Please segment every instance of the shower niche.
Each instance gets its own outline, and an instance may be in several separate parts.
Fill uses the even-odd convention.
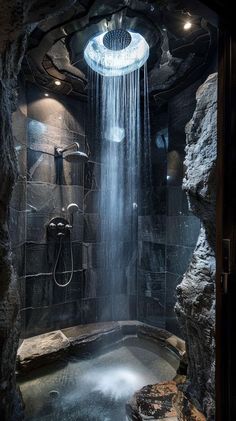
[[[213,21],[206,21],[200,10],[189,7],[189,11],[151,2],[114,2],[110,5],[95,1],[92,7],[88,3],[78,7],[76,17],[69,9],[66,21],[62,16],[54,18],[63,37],[53,30],[55,22],[50,20],[39,25],[30,38],[27,57],[21,77],[20,106],[13,118],[17,152],[20,165],[20,177],[15,187],[11,207],[11,237],[14,261],[18,276],[21,296],[22,338],[75,325],[120,320],[137,320],[162,328],[182,336],[175,313],[176,289],[189,265],[200,232],[200,221],[189,209],[186,193],[182,189],[186,140],[185,127],[192,117],[196,106],[196,91],[216,69],[216,41],[217,29]],[[71,246],[74,265],[71,281],[66,288],[59,288],[53,280],[55,261],[49,252],[53,242],[56,250],[60,240],[68,245],[66,264],[55,272],[66,283],[71,272],[70,251]],[[65,209],[71,204],[78,206],[79,212],[73,213],[73,224]],[[187,20],[191,27],[184,28]]]

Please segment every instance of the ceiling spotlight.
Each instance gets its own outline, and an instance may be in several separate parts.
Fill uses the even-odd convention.
[[[45,97],[49,97],[49,94],[47,93],[44,94]]]
[[[183,28],[185,29],[183,30],[188,30],[192,27],[192,23],[190,21],[186,21]]]
[[[53,83],[55,83],[55,85],[60,86],[61,85],[61,81],[57,80]]]

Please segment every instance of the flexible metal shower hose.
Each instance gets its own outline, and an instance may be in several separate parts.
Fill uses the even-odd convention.
[[[69,285],[72,279],[74,270],[73,255],[72,244],[71,237],[70,240],[70,246],[71,264],[71,273],[69,279],[65,284],[61,284],[57,281],[56,276],[56,271],[58,264],[61,252],[62,246],[62,241],[63,237],[60,237],[59,244],[59,248],[56,260],[53,271],[53,277],[54,281],[58,287],[65,287]]]

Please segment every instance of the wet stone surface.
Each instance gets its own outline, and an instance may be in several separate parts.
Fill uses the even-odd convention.
[[[86,358],[80,358],[76,355],[64,357],[52,365],[48,365],[21,378],[20,387],[26,407],[25,416],[26,421],[53,421],[57,419],[75,421],[126,421],[126,403],[136,391],[148,384],[174,379],[179,363],[178,357],[167,349],[151,341],[131,336],[116,344],[111,345],[106,351],[97,348],[97,354]]]

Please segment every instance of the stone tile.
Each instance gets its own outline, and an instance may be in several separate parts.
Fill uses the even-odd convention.
[[[20,307],[21,309],[26,307],[25,302],[25,276],[20,276],[22,277],[18,277],[17,282],[18,289],[19,293],[20,301]]]
[[[34,308],[38,307],[49,306],[52,302],[53,281],[51,276],[43,275],[38,276],[32,276],[26,277],[25,282],[25,304],[26,308],[30,307]]]
[[[21,110],[19,110],[19,105],[17,109],[12,115],[12,126],[14,139],[15,145],[20,145],[18,144],[25,145],[26,147],[27,141],[27,136],[26,138],[27,128],[27,120],[26,115],[23,114]]]
[[[100,216],[97,214],[85,214],[84,217],[84,242],[90,243],[99,242],[101,239],[101,223]]]
[[[105,244],[103,243],[85,243],[84,241],[83,246],[83,268],[86,269],[91,269],[100,268],[105,266],[104,256],[105,252]]]
[[[101,164],[96,162],[88,161],[84,166],[84,183],[85,189],[94,190],[99,190],[101,186]]]
[[[44,307],[32,308],[26,308],[21,311],[22,315],[25,319],[25,336],[27,337],[32,336],[43,333],[49,331],[58,329],[68,327],[72,325],[81,323],[81,306],[80,301],[72,301],[74,302],[62,303]]]
[[[83,297],[86,298],[96,298],[97,296],[97,291],[99,283],[99,281],[102,277],[102,271],[98,269],[90,269],[88,270],[84,270],[84,284]],[[98,296],[104,295],[102,291],[101,290],[99,295],[98,293]]]
[[[17,162],[18,176],[18,180],[21,181],[25,181],[27,177],[27,149],[25,145],[20,144],[15,146],[16,156]]]
[[[55,147],[63,147],[71,144],[75,142],[79,143],[81,150],[85,151],[84,150],[85,146],[85,138],[83,134],[78,133],[68,130],[61,128],[57,128],[50,124],[46,124],[38,119],[27,119],[27,130],[28,142],[27,144],[30,149],[44,153],[48,153],[54,155],[55,151]]]
[[[83,235],[84,229],[84,216],[82,213],[78,212],[73,215],[73,224],[72,222],[73,227],[71,231],[71,237],[72,241],[77,241],[81,242],[84,241]]]
[[[96,190],[85,190],[84,193],[84,212],[87,213],[91,213],[95,214],[99,211],[100,207],[100,191]]]
[[[83,271],[74,271],[72,279],[70,283],[67,287],[60,287],[56,285],[54,281],[51,277],[53,283],[51,300],[52,304],[72,302],[72,301],[79,300],[83,298]],[[56,277],[57,282],[62,285],[68,282],[71,276],[70,272],[65,273],[58,273]]]
[[[166,267],[167,271],[172,273],[175,274],[182,275],[187,269],[191,259],[193,252],[193,248],[189,247],[179,246],[167,246],[167,263]]]
[[[152,214],[165,215],[166,215],[167,209],[167,191],[166,186],[159,187],[157,186],[153,186],[153,189],[151,194],[152,206]]]
[[[130,270],[133,269],[133,265],[136,263],[136,259],[137,251],[132,249],[132,243],[122,243],[118,242],[111,246],[106,243],[83,243],[83,268],[106,268],[108,272],[112,264],[112,269],[123,270],[128,277],[130,274]]]
[[[89,299],[83,299],[81,302],[82,319],[82,323],[93,323],[97,321],[97,300],[93,298]]]
[[[10,205],[10,207],[18,211],[22,211],[26,210],[26,182],[24,181],[18,181],[15,185],[13,189]]]
[[[138,233],[139,241],[144,241],[156,243],[160,243],[165,244],[166,240],[166,217],[162,215],[152,215],[148,216],[140,216],[138,219]]]
[[[93,269],[88,269],[84,271],[84,298],[90,298],[101,297],[106,296],[111,294],[112,290],[112,284],[111,280],[107,275],[106,269],[104,268],[97,268]]]
[[[26,250],[25,267],[26,275],[41,274],[52,273],[53,267],[53,257],[55,256],[49,256],[48,244],[40,244],[26,243]]]
[[[21,277],[25,275],[25,244],[23,244],[16,247],[12,248],[12,260],[13,266],[15,270],[18,277]]]
[[[163,244],[159,244],[147,242],[139,242],[139,268],[147,271],[156,272],[165,272],[165,245]]]
[[[80,133],[84,133],[86,107],[83,102],[72,98],[67,98],[64,96],[50,94],[50,97],[45,98],[44,91],[32,84],[28,84],[26,94],[28,106],[28,117],[50,125],[60,129],[65,129]]]
[[[130,305],[129,296],[125,294],[116,294],[112,296],[112,316],[113,320],[129,320],[130,318]]]
[[[81,211],[83,208],[83,187],[77,186],[72,186],[58,185],[47,183],[31,182],[27,182],[27,205],[32,208],[36,208],[37,212],[44,213],[49,213],[58,212],[60,216],[64,212],[65,217],[69,218],[66,212],[67,206],[71,203],[76,203]],[[61,211],[63,207],[66,211]]]
[[[108,321],[112,320],[112,297],[108,295],[109,296],[103,297],[101,297],[97,299],[97,321],[99,322]]]
[[[28,275],[44,273],[52,273],[54,268],[59,248],[59,243],[54,243],[50,245],[50,247],[46,244],[38,244],[26,243],[26,274]],[[71,268],[71,260],[70,243],[65,241],[62,245],[61,253],[57,267],[57,272],[70,272]],[[82,269],[82,244],[73,242],[72,246],[74,265],[74,270]]]
[[[200,227],[200,223],[199,219],[194,216],[171,216],[167,218],[167,244],[174,245],[178,245],[195,246],[199,235]]]
[[[137,318],[137,295],[129,295],[129,319],[132,320],[136,320]]]
[[[12,248],[13,247],[14,248],[17,246],[24,244],[26,240],[26,212],[24,211],[19,211],[12,208],[9,208],[9,217],[10,221],[9,228],[9,234]]]
[[[58,216],[58,215],[54,213],[49,214],[36,212],[32,210],[32,211],[27,213],[27,232],[26,234],[27,242],[43,243],[47,243],[47,226],[49,222],[53,217]]]
[[[139,269],[137,274],[138,280],[138,287],[139,295],[150,297],[158,298],[160,297],[164,298],[165,297],[166,289],[166,274],[164,273],[155,273],[147,271],[144,271]]]
[[[82,298],[83,290],[83,271],[75,271],[73,274],[72,280],[67,287],[61,288],[55,284],[52,274],[48,275],[41,275],[27,276],[25,280],[25,308],[31,307],[34,308],[53,305],[54,304],[71,302]],[[70,278],[71,272],[65,273],[58,273],[56,277],[58,283],[65,284]]]
[[[54,184],[56,183],[56,162],[54,157],[52,153],[51,154],[45,153],[28,148],[27,153],[27,179],[30,181],[35,181]]]
[[[167,214],[170,216],[174,216],[189,215],[190,211],[188,209],[188,204],[186,192],[182,190],[182,186],[168,186],[167,190],[168,198],[168,209]]]
[[[159,298],[149,297],[138,296],[138,319],[141,321],[148,323],[153,324],[156,326],[164,328],[165,326],[165,302],[163,302],[163,297]]]
[[[59,183],[60,184],[77,186],[83,186],[84,184],[84,163],[80,162],[69,162],[64,159],[63,161],[62,170],[62,174],[57,174],[57,179]]]

